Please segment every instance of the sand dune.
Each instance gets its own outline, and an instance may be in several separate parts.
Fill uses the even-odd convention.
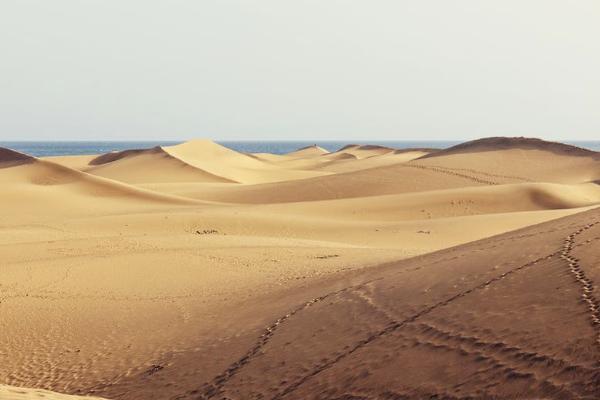
[[[482,179],[497,182],[535,181],[569,183],[591,182],[600,178],[600,153],[559,143],[546,142],[541,140],[521,138],[489,138],[465,143],[449,149],[426,155],[412,162],[415,167],[436,168],[450,172],[465,174],[472,174]]]
[[[119,152],[104,154],[90,161],[90,166],[84,170],[92,174],[134,184],[158,182],[207,182],[234,183],[235,181],[208,172],[172,155],[160,146],[152,149]]]
[[[306,178],[324,174],[322,173],[299,170],[292,170],[277,168],[254,157],[231,150],[208,140],[194,140],[179,145],[163,147],[164,151],[177,158],[184,160],[191,165],[213,174],[241,183],[252,183],[273,182]]]
[[[337,151],[330,153],[323,149],[315,146],[310,146],[282,156],[277,156],[257,155],[282,167],[310,170],[319,170],[337,173],[354,171],[405,162],[418,158],[431,152],[430,150],[424,149],[410,149],[396,150],[388,147],[369,145],[348,145]]]
[[[392,148],[354,144],[332,153],[313,146],[285,155],[243,154],[202,139],[177,145],[96,155],[37,158],[0,147],[0,257],[0,399],[73,399],[69,395],[91,395],[113,400],[204,399],[416,399],[427,398],[516,399],[525,398],[588,399],[599,398],[600,322],[598,252],[600,229],[600,174],[598,153],[547,142],[518,138],[493,138],[470,142],[447,150]]]
[[[240,339],[227,346],[246,341],[246,351],[243,346],[223,362],[222,372],[194,387],[195,394],[209,398],[239,398],[254,397],[278,399],[349,398],[595,398],[600,392],[598,374],[600,350],[597,300],[591,298],[590,276],[594,273],[594,244],[600,231],[600,212],[588,213],[401,262],[348,275],[346,279],[330,281],[304,295],[305,301],[292,299],[281,314],[272,316],[266,328],[255,333],[255,339]],[[182,357],[180,365],[174,361],[172,371],[195,364],[191,359]],[[192,390],[181,394],[181,398],[193,398]]]
[[[294,181],[248,185],[231,186],[215,185],[157,185],[147,186],[157,190],[186,195],[194,198],[237,203],[270,203],[312,201],[342,198],[362,197],[464,187],[490,185],[494,183],[470,172],[457,172],[419,166],[408,163],[394,163],[385,166],[340,173]],[[512,179],[503,179],[508,183],[515,183],[520,181]]]
[[[389,147],[377,145],[365,145],[351,144],[341,148],[338,152],[343,153],[351,154],[359,158],[365,158],[382,155],[395,152],[395,149]]]
[[[598,153],[591,150],[575,146],[557,142],[551,142],[535,138],[517,137],[491,137],[474,140],[459,144],[444,150],[437,151],[422,158],[427,158],[458,154],[484,152],[492,151],[493,152],[516,149],[527,150],[540,150],[550,152],[558,155],[590,157],[594,157],[598,158]]]
[[[78,212],[86,214],[118,208],[122,205],[126,205],[131,208],[137,206],[146,208],[163,204],[180,205],[199,204],[196,200],[156,192],[91,175],[52,162],[31,157],[26,158],[20,157],[17,161],[4,156],[0,166],[0,184],[2,188],[0,196],[5,212],[9,212],[17,218],[27,219],[36,218],[38,213],[63,213],[70,214]]]
[[[265,207],[269,212],[300,213],[321,218],[358,218],[362,220],[379,220],[388,221],[443,218],[459,216],[527,211],[577,208],[600,205],[600,186],[593,184],[572,185],[539,183],[524,183],[507,185],[472,187],[391,195],[374,196],[367,198],[355,198],[282,204]]]
[[[542,146],[534,149],[506,148],[502,147],[496,151],[486,150],[481,152],[455,153],[434,152],[434,156],[420,157],[422,153],[412,151],[398,154],[387,153],[381,156],[347,161],[343,159],[333,163],[315,163],[312,157],[304,168],[320,168],[333,174],[299,181],[291,181],[274,184],[229,187],[217,186],[171,185],[163,187],[153,186],[157,190],[164,190],[170,193],[182,194],[199,199],[230,202],[257,203],[267,203],[313,201],[341,198],[373,196],[476,186],[485,186],[532,182],[550,182],[570,184],[594,182],[600,179],[600,160],[595,152],[585,150],[580,153],[567,151],[568,155],[558,155]]]
[[[318,167],[323,170],[338,173],[349,172],[403,163],[419,158],[424,155],[429,154],[427,151],[422,151],[418,149],[406,149],[406,151],[400,151],[388,152],[381,155],[362,158],[358,158],[354,155],[349,153],[333,153],[331,156],[332,162]]]

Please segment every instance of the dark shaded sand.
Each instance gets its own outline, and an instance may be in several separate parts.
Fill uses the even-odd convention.
[[[599,291],[594,282],[600,282],[600,209],[587,212],[430,254],[346,275],[258,302],[244,310],[233,310],[222,323],[228,328],[214,331],[217,337],[236,332],[236,337],[224,342],[208,341],[195,351],[174,355],[165,361],[165,367],[98,389],[97,393],[111,398],[152,399],[174,398],[181,399],[379,399],[432,398],[440,399],[541,398],[568,399],[596,399],[600,397],[600,348]],[[248,330],[248,324],[258,325],[265,326]]]

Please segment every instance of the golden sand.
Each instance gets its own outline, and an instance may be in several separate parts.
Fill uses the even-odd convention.
[[[203,139],[172,146],[99,155],[38,158],[0,149],[0,259],[0,399],[75,399],[67,395],[91,395],[109,399],[228,398],[234,399],[381,398],[600,398],[600,329],[598,301],[600,216],[600,154],[570,146],[527,139],[492,138],[468,143],[443,151],[350,145],[332,154],[314,145],[286,155],[242,154]]]

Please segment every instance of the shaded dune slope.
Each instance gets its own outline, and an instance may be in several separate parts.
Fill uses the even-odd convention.
[[[181,399],[256,398],[279,399],[379,399],[383,398],[508,399],[526,398],[591,399],[600,397],[600,296],[596,246],[600,237],[600,209],[583,213],[422,256],[345,275],[299,291],[290,291],[256,304],[257,309],[241,311],[234,318],[241,324],[252,318],[264,321],[265,328],[238,332],[237,339],[202,353],[182,354],[172,357],[169,366],[157,374],[156,383],[177,381],[177,387],[160,386],[164,396]],[[144,378],[133,376],[101,391],[107,396],[135,387],[141,397],[156,398],[149,387],[143,387]],[[211,374],[204,366],[217,354],[222,355],[216,363]]]
[[[547,141],[535,138],[519,137],[488,137],[466,142],[424,156],[421,158],[428,158],[456,154],[516,149],[529,150],[541,150],[550,152],[561,155],[578,156],[591,157],[600,158],[600,154],[595,151],[563,143]]]
[[[151,191],[89,174],[48,161],[42,160],[5,149],[0,149],[4,156],[0,162],[0,183],[4,187],[0,195],[6,208],[23,208],[41,206],[48,208],[53,206],[67,210],[92,210],[98,207],[102,208],[102,200],[115,199],[118,203],[125,202],[134,202],[140,204],[148,203],[153,204],[159,203],[176,204],[201,204],[196,200]]]
[[[351,198],[332,200],[292,203],[264,206],[268,212],[297,213],[325,219],[349,219],[392,221],[443,218],[461,216],[529,211],[567,209],[593,206],[600,204],[600,187],[591,184],[575,185],[532,183],[471,187],[400,194],[375,196],[367,198]]]
[[[0,147],[0,168],[5,168],[17,165],[34,162],[35,158],[26,154],[21,153],[10,149]]]

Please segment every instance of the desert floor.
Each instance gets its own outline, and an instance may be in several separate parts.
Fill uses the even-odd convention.
[[[600,399],[600,291],[600,197],[600,153],[565,145],[524,138],[487,138],[446,149],[392,149],[380,146],[352,145],[331,153],[314,146],[285,155],[238,153],[204,139],[173,146],[98,155],[37,158],[0,148],[0,399],[77,399],[83,395],[111,399],[487,399]]]

